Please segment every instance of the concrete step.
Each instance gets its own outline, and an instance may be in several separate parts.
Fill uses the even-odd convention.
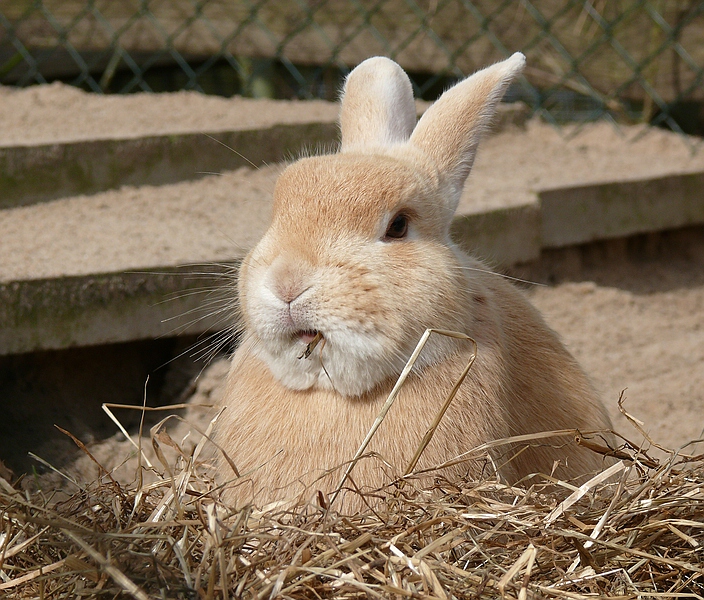
[[[256,169],[248,167],[178,183],[126,185],[116,189],[31,203],[0,210],[0,355],[218,330],[233,323],[234,269],[265,228],[269,217],[271,192],[281,164]],[[704,223],[704,151],[693,155],[685,140],[667,132],[641,128],[616,130],[606,123],[560,132],[535,120],[522,127],[509,127],[484,141],[459,208],[452,233],[459,242],[500,267],[538,258],[541,249]],[[256,133],[264,140],[277,135],[277,123],[269,123]],[[300,148],[307,140],[297,140],[293,146]],[[315,127],[315,119],[301,120]]]
[[[218,293],[214,288],[225,290],[232,285],[231,270],[266,228],[269,199],[278,169],[269,167],[256,171],[244,169],[195,181],[161,186],[126,187],[89,196],[81,196],[0,211],[0,342],[0,354],[118,342],[202,331],[223,326],[221,312],[210,318],[197,308],[210,305]],[[185,326],[196,319],[191,329]]]
[[[90,194],[127,185],[159,185],[194,179],[247,165],[257,166],[289,159],[307,150],[333,145],[337,137],[337,108],[333,103],[321,101],[293,102],[210,97],[192,92],[156,95],[98,96],[59,84],[10,91],[0,88],[0,123],[9,125],[0,132],[0,209],[14,207],[82,194]]]

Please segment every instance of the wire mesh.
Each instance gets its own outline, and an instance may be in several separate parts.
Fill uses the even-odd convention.
[[[334,98],[347,71],[368,56],[382,54],[395,59],[411,74],[418,95],[431,100],[452,81],[520,49],[529,59],[525,77],[510,95],[524,100],[536,111],[553,120],[591,120],[605,116],[622,121],[647,121],[682,132],[704,133],[704,2],[687,0],[323,0],[5,0],[0,7],[0,84],[22,86],[59,79],[95,92],[121,93],[189,89],[229,96],[233,94],[287,98]]]

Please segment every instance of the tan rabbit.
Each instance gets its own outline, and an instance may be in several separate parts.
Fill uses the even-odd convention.
[[[457,248],[449,238],[449,228],[481,136],[509,84],[524,68],[525,56],[518,54],[478,72],[451,88],[417,122],[411,85],[403,69],[387,58],[372,58],[359,65],[347,78],[341,106],[342,147],[340,153],[302,159],[286,168],[276,184],[272,222],[267,232],[241,265],[238,290],[245,331],[230,372],[215,440],[239,470],[239,478],[225,459],[219,462],[219,477],[226,486],[225,499],[237,505],[311,496],[318,489],[330,494],[339,481],[342,469],[320,476],[352,459],[426,327],[453,330],[470,335],[478,344],[477,360],[421,458],[418,468],[434,467],[488,441],[524,434],[558,429],[610,430],[608,415],[580,367],[518,289]],[[364,459],[354,467],[349,485],[364,489],[376,488],[403,471],[472,352],[469,342],[433,335],[368,449],[383,460]],[[498,449],[491,455],[500,475],[512,483],[536,471],[571,478],[601,468],[603,458],[562,438]],[[481,475],[486,463],[473,459],[443,470],[446,476]],[[318,332],[323,338],[308,358],[300,357]],[[360,506],[353,493],[347,493],[341,506]]]

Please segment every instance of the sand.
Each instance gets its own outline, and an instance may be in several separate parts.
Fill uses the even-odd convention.
[[[624,390],[626,409],[643,422],[655,441],[674,449],[692,440],[704,437],[704,227],[659,236],[644,236],[628,245],[620,241],[602,245],[612,249],[603,256],[574,259],[578,252],[558,252],[560,266],[553,266],[557,283],[528,290],[531,299],[591,377],[608,409],[617,428],[639,443],[642,439],[619,413],[616,401]]]

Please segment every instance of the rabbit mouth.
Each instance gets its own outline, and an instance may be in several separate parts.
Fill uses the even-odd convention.
[[[303,330],[296,332],[296,336],[302,341],[307,344],[306,348],[300,356],[298,356],[298,359],[308,359],[317,345],[324,339],[322,333],[316,330]]]
[[[294,333],[295,337],[299,339],[305,343],[308,344],[312,343],[315,339],[322,336],[322,334],[316,330],[300,330]]]

